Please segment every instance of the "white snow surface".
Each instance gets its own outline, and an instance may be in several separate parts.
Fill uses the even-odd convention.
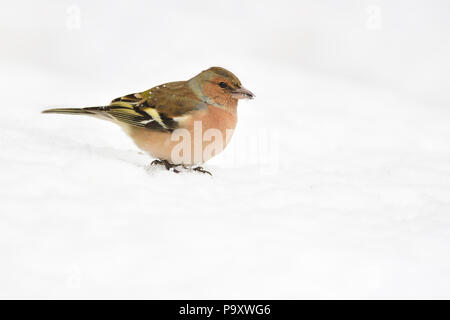
[[[448,82],[449,63],[436,57],[432,68],[411,64],[418,72],[412,80],[406,65],[384,73],[397,63],[376,60],[381,52],[388,58],[390,47],[381,46],[378,52],[361,52],[354,71],[343,53],[328,53],[319,46],[316,53],[303,38],[333,43],[330,27],[324,20],[275,25],[268,36],[264,19],[290,17],[289,2],[274,12],[255,3],[243,2],[244,12],[231,11],[224,3],[196,2],[190,7],[169,11],[169,17],[146,21],[142,1],[118,6],[80,1],[82,24],[80,30],[66,30],[65,23],[67,2],[53,6],[51,1],[43,1],[42,16],[36,15],[31,1],[20,4],[31,6],[28,25],[2,18],[2,36],[24,36],[2,54],[0,82],[4,89],[0,133],[0,298],[113,298],[196,299],[235,298],[267,299],[334,298],[450,298],[450,113],[448,92],[432,91]],[[240,102],[238,127],[227,150],[204,166],[214,177],[190,172],[175,174],[149,165],[152,159],[140,151],[115,124],[84,117],[39,114],[46,107],[101,105],[118,96],[170,81],[186,79],[213,65],[221,65],[236,73],[246,87],[256,94],[256,100]],[[193,38],[171,41],[161,37],[187,32],[170,24],[191,21],[194,29],[201,27],[196,8],[206,6],[204,13],[221,12],[219,17],[202,20],[206,22],[234,19],[228,30],[217,29],[219,39],[209,41]],[[378,1],[385,13],[382,30],[366,30],[342,21],[337,24],[338,30],[357,30],[376,41],[393,43],[388,19],[404,9],[390,7],[388,2]],[[407,38],[401,45],[406,61],[423,59],[427,49]],[[213,51],[226,37],[235,36],[238,47]],[[123,32],[117,24],[132,13],[139,17]],[[297,10],[305,19],[319,10],[303,3]],[[144,40],[163,42],[155,51],[150,43],[140,45],[144,27],[149,29]],[[330,1],[319,1],[328,15],[333,16],[334,8]],[[261,55],[269,36],[277,49]],[[298,35],[297,44],[279,39],[285,34]],[[260,15],[247,21],[244,13],[253,8]],[[361,9],[351,0],[340,12]],[[317,66],[311,57],[324,55],[323,69]],[[193,53],[203,43],[213,53]],[[425,2],[411,1],[419,13]],[[437,72],[425,78],[421,68]],[[442,21],[441,34],[448,31],[448,22]],[[438,2],[432,13],[440,12],[444,3]],[[303,48],[312,52],[294,59]],[[158,3],[145,8],[163,11]],[[424,20],[422,31],[434,26]],[[207,30],[210,36],[217,36],[213,27]],[[11,11],[21,12],[19,5]]]

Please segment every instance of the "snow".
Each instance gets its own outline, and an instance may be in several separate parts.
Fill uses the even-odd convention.
[[[8,9],[18,13],[25,3],[31,7],[18,22],[2,17],[2,36],[16,39],[2,55],[3,111],[0,121],[0,257],[0,298],[177,298],[204,299],[227,298],[275,299],[282,298],[450,298],[450,125],[448,83],[448,44],[443,42],[431,61],[424,58],[450,28],[443,12],[448,12],[448,5],[438,0],[434,6],[421,1],[408,2],[413,16],[420,16],[417,37],[394,41],[419,20],[401,15],[403,9],[378,0],[383,13],[383,30],[364,30],[364,7],[351,1],[338,9],[328,0],[316,5],[298,4],[296,14],[304,18],[292,21],[291,3],[282,1],[277,9],[244,1],[242,10],[231,10],[227,3],[195,2],[192,6],[135,2],[115,5],[80,1],[81,29],[69,30],[65,27],[66,3],[36,6],[30,1]],[[186,79],[213,65],[228,67],[257,98],[240,103],[238,128],[224,153],[204,165],[214,177],[197,173],[174,173],[148,166],[152,159],[139,151],[121,130],[109,122],[83,117],[39,114],[46,107],[102,105],[114,98],[170,81]],[[219,22],[234,19],[227,29],[209,28],[200,40],[191,35],[207,22]],[[225,36],[235,36],[236,47],[194,52],[206,38],[209,50],[222,43]],[[151,29],[152,43],[162,42],[161,50],[153,50],[153,45],[137,41]],[[116,18],[124,14],[130,25],[119,25]],[[273,40],[271,52],[264,50],[267,37]],[[174,42],[163,37],[179,33],[183,35]],[[198,7],[211,14],[202,21]],[[155,11],[154,20],[145,19],[150,11]],[[179,27],[189,20],[191,29]],[[255,14],[251,19],[246,16],[251,8]],[[298,44],[288,41],[297,35]]]

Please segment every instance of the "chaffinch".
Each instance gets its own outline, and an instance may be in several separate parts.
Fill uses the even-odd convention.
[[[165,83],[142,92],[127,95],[113,100],[109,105],[83,108],[60,108],[44,110],[43,113],[73,114],[89,115],[116,123],[130,136],[138,147],[157,159],[151,164],[160,164],[178,173],[177,166],[190,167],[197,171],[210,173],[197,165],[200,165],[223,150],[229,141],[237,122],[237,105],[239,99],[253,99],[255,95],[242,86],[238,78],[232,72],[220,67],[213,67],[200,73],[189,80]]]

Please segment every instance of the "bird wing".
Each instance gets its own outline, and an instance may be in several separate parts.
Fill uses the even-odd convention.
[[[182,118],[189,115],[194,111],[206,108],[206,104],[196,97],[185,80],[178,82],[173,82],[154,87],[145,91],[131,94],[112,100],[109,106],[102,107],[101,111],[106,113],[115,120],[138,127],[161,131],[172,131],[178,127],[178,121]]]

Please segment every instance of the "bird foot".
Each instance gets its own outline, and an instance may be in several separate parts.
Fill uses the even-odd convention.
[[[180,170],[176,168],[181,167],[186,170],[190,170],[208,174],[212,176],[211,172],[208,171],[204,169],[200,166],[193,168],[184,165],[178,164],[173,164],[165,160],[156,159],[151,162],[151,165],[162,165],[167,169],[165,170],[171,171],[171,170],[176,173],[180,173]]]
[[[211,176],[213,175],[208,171],[204,169],[202,168],[204,167],[199,166],[194,168],[191,170],[203,173],[208,174]]]
[[[173,169],[172,171],[176,173],[179,173],[180,171],[176,169],[179,165],[172,164],[170,163],[166,160],[161,160],[157,159],[153,161],[152,160],[151,165],[162,165],[167,169],[165,170],[171,171],[169,170]]]

